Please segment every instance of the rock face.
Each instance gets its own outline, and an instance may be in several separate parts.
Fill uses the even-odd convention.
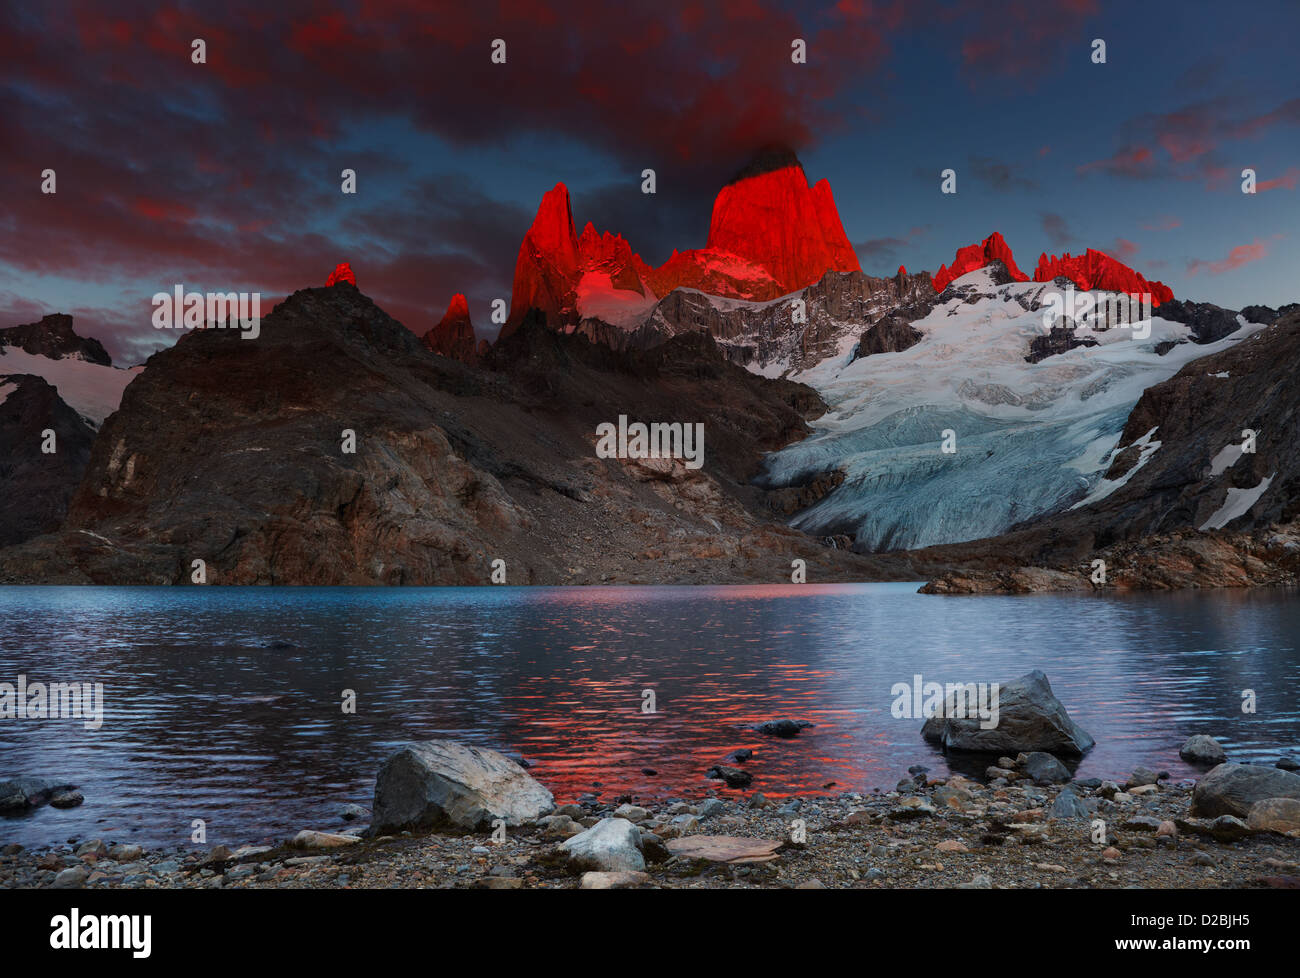
[[[576,287],[579,277],[579,254],[568,189],[563,183],[558,183],[542,197],[536,216],[521,243],[514,273],[509,324],[521,323],[530,309],[541,310],[548,325],[555,326],[573,322],[576,318]]]
[[[38,322],[0,329],[0,354],[8,347],[16,348],[30,354],[56,359],[76,359],[111,367],[111,359],[100,342],[93,338],[80,336],[74,332],[72,316],[64,314],[52,314],[44,317]]]
[[[95,433],[90,424],[60,398],[55,388],[38,375],[0,375],[0,547],[18,543],[57,529],[64,519],[70,501],[89,461]],[[44,452],[47,429],[54,432],[53,452]]]
[[[796,291],[820,280],[827,271],[860,272],[859,260],[842,227],[829,183],[823,179],[811,188],[801,164],[789,149],[775,147],[766,149],[722,189],[715,200],[706,249],[707,253],[733,255],[766,271],[777,291],[773,294],[756,293],[737,297],[762,300]]]
[[[478,362],[477,344],[466,297],[459,293],[454,295],[444,315],[438,324],[423,336],[423,344],[434,353],[473,365]]]
[[[663,342],[664,338],[688,332],[708,332],[733,362],[752,367],[787,367],[793,370],[807,369],[830,357],[840,355],[846,338],[859,338],[851,358],[905,349],[919,341],[920,335],[909,323],[928,314],[936,299],[927,274],[921,273],[905,277],[877,278],[858,272],[828,272],[817,282],[779,302],[753,304],[722,301],[694,290],[673,291],[655,305],[638,330],[598,331],[591,322],[584,322],[578,329],[593,339],[623,348],[644,348]],[[802,300],[805,322],[795,322],[795,300]]]
[[[1204,344],[1215,342],[1237,331],[1241,326],[1237,313],[1211,303],[1191,302],[1171,299],[1160,304],[1160,317],[1185,324],[1192,328],[1192,342]],[[1277,314],[1262,307],[1255,307],[1252,315],[1247,315],[1244,309],[1241,314],[1249,322],[1258,322],[1270,325],[1278,319]]]
[[[338,264],[328,277],[325,283],[327,287],[332,286],[341,282],[345,282],[355,286],[357,285],[356,278],[351,268],[350,263],[344,262]]]
[[[1013,281],[1028,281],[1028,276],[1018,269],[1011,250],[999,232],[995,232],[980,243],[958,249],[951,266],[942,265],[932,278],[935,293],[942,293],[951,281],[970,272],[987,266],[995,261],[1000,261]]]
[[[516,826],[533,820],[555,808],[551,793],[500,752],[444,740],[435,740],[406,745],[388,758],[377,776],[371,828],[377,834],[452,826],[468,830],[487,829],[495,819],[504,819],[507,825]]]
[[[1192,794],[1191,813],[1193,817],[1211,818],[1226,815],[1242,819],[1248,818],[1255,803],[1276,798],[1300,799],[1300,776],[1283,770],[1255,765],[1224,763],[1211,770],[1197,784]]]
[[[1064,276],[1081,289],[1119,292],[1130,294],[1151,294],[1153,308],[1174,299],[1172,290],[1159,281],[1149,281],[1130,267],[1099,251],[1089,248],[1084,255],[1072,256],[1067,253],[1060,256],[1041,254],[1034,275],[1034,282],[1046,282]]]
[[[646,867],[639,829],[630,821],[620,818],[603,818],[594,826],[562,843],[558,849],[567,856],[570,869],[575,873],[590,872],[614,873],[629,872],[643,872]]]
[[[1063,704],[1056,698],[1044,673],[1036,670],[1000,688],[997,706],[999,715],[996,728],[981,729],[979,717],[948,717],[936,715],[925,722],[921,733],[927,740],[940,744],[946,749],[1008,754],[1023,752],[1041,752],[1062,756],[1080,756],[1095,745],[1093,738],[1070,718]],[[953,705],[945,704],[945,712],[953,713]]]

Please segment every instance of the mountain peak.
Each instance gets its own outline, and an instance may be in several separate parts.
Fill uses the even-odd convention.
[[[326,287],[332,286],[340,282],[347,282],[355,286],[357,285],[355,276],[348,262],[342,262],[337,265],[326,281]]]
[[[74,359],[111,367],[111,358],[99,341],[93,338],[80,336],[73,330],[73,317],[66,314],[48,314],[38,322],[0,329],[0,352],[6,347],[15,347],[29,354],[55,359]]]
[[[550,325],[566,322],[574,317],[574,290],[579,274],[579,258],[578,239],[573,222],[569,192],[564,182],[559,182],[543,195],[537,213],[520,246],[514,274],[510,315],[510,323],[517,325],[531,308],[543,309]]]
[[[994,261],[1001,261],[1014,281],[1028,281],[1029,277],[1020,270],[1016,264],[1011,250],[999,232],[995,232],[978,244],[974,244],[957,249],[952,266],[943,266],[931,277],[935,293],[941,293],[951,281],[970,272],[986,266]]]
[[[1062,276],[1071,280],[1081,289],[1152,295],[1152,308],[1173,300],[1174,296],[1171,289],[1159,281],[1150,281],[1130,267],[1104,253],[1090,248],[1082,255],[1075,256],[1065,253],[1060,257],[1041,254],[1034,276],[1034,282],[1044,282]]]
[[[433,352],[442,356],[457,359],[467,363],[474,363],[477,359],[475,336],[465,294],[457,293],[452,298],[440,322],[423,336],[423,344]]]
[[[766,271],[776,283],[777,295],[790,293],[818,281],[828,271],[861,271],[857,256],[844,231],[828,181],[822,180],[810,187],[802,167],[790,151],[774,150],[759,155],[749,169],[757,171],[723,187],[715,200],[706,250],[735,256]]]

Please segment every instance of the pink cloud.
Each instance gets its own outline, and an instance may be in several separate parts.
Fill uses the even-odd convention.
[[[1268,247],[1266,243],[1257,238],[1250,245],[1240,245],[1232,248],[1227,257],[1218,261],[1195,259],[1188,262],[1187,270],[1189,275],[1196,275],[1203,271],[1211,275],[1219,275],[1263,258],[1268,255]]]

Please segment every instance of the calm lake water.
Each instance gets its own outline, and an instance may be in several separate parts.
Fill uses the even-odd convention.
[[[1059,698],[1099,744],[1079,765],[1078,777],[1123,775],[1139,764],[1191,777],[1176,750],[1192,733],[1215,733],[1235,759],[1272,759],[1300,748],[1300,597],[1289,591],[1233,591],[1121,596],[936,597],[915,594],[916,584],[844,586],[625,588],[0,588],[0,682],[103,682],[106,712],[102,728],[88,731],[78,719],[0,719],[0,779],[26,773],[76,782],[87,799],[78,809],[0,819],[0,843],[44,844],[94,836],[159,845],[187,842],[192,818],[206,820],[209,844],[278,840],[305,827],[339,830],[344,803],[370,804],[376,770],[395,746],[441,736],[522,753],[561,803],[582,794],[692,797],[721,786],[704,772],[738,747],[753,748],[754,789],[774,794],[889,788],[917,762],[940,774],[948,765],[919,735],[921,720],[893,718],[891,686],[917,675],[943,682],[1009,681],[1036,667],[1045,670]],[[754,734],[753,724],[785,715],[816,724],[788,742]],[[1258,713],[1241,713],[1243,689],[1257,691]],[[356,691],[356,714],[340,709],[344,689]],[[642,691],[654,689],[657,712],[642,713]]]

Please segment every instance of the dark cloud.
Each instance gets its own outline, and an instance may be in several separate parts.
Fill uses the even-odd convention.
[[[884,237],[871,239],[854,244],[854,248],[863,264],[880,263],[897,259],[900,252],[930,231],[928,226],[912,227],[904,237]]]
[[[968,163],[971,172],[977,180],[997,192],[1004,193],[1037,189],[1037,184],[1032,180],[1019,174],[1018,167],[990,157],[978,156],[970,156]]]
[[[1051,248],[1055,250],[1062,250],[1071,246],[1077,239],[1073,232],[1069,229],[1066,219],[1061,215],[1050,212],[1042,212],[1040,216],[1041,226],[1048,239]]]

